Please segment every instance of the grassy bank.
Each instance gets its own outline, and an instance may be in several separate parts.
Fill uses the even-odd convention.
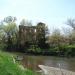
[[[0,50],[0,75],[37,75],[31,71],[27,69],[22,69],[20,66],[19,68],[19,64],[18,63],[14,63],[13,60],[12,56],[8,53],[4,52],[1,52]]]

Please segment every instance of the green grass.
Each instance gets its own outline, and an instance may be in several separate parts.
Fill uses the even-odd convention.
[[[18,63],[13,63],[13,60],[12,55],[8,54],[10,53],[2,52],[0,50],[0,75],[37,75],[35,73],[30,70],[26,69],[24,69],[24,70],[20,68]]]

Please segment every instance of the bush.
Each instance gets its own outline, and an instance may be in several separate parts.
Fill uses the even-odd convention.
[[[75,45],[66,45],[61,47],[60,48],[62,52],[63,52],[64,56],[75,56]]]
[[[67,56],[75,56],[75,45],[61,45],[58,47],[50,48],[49,51],[53,53],[54,52],[55,52],[59,55],[62,56],[60,55]]]
[[[7,45],[3,43],[0,43],[0,50],[5,50],[6,49]]]
[[[65,51],[69,54],[67,55],[74,56],[75,56],[75,45],[70,45],[66,48],[69,50]]]

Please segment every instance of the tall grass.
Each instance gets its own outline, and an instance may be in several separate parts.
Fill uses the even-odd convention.
[[[0,50],[0,75],[37,75],[30,70],[26,69],[22,69],[20,68],[18,63],[14,63],[13,60],[12,56],[8,53],[2,52]]]

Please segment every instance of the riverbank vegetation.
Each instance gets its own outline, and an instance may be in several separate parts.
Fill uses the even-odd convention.
[[[23,52],[29,54],[33,54],[38,55],[36,54],[44,55],[48,55],[63,56],[75,56],[75,49],[74,51],[75,47],[75,20],[73,19],[69,19],[65,25],[69,27],[67,28],[62,28],[62,32],[60,29],[54,29],[50,34],[50,29],[48,29],[47,25],[44,23],[40,22],[35,26],[30,22],[23,19],[20,23],[19,26],[18,26],[16,22],[16,18],[11,16],[9,16],[5,18],[1,21],[0,26],[0,48],[1,50],[10,51],[10,52],[13,51]],[[26,31],[27,32],[25,37],[25,33],[24,35],[25,32],[24,27],[28,27],[32,29],[32,30]],[[36,30],[33,30],[34,29],[32,28],[36,28]],[[35,35],[32,34],[35,32]]]
[[[25,68],[22,69],[21,67],[22,66],[17,63],[14,63],[12,55],[8,54],[10,53],[2,52],[0,50],[0,75],[36,75],[36,73],[32,72],[32,71]]]

